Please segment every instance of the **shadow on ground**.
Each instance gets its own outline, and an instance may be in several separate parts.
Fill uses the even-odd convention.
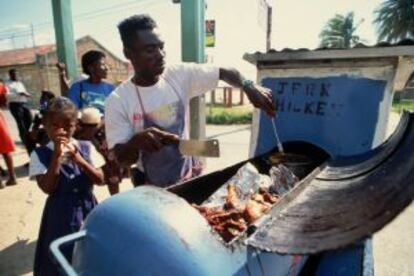
[[[18,178],[20,178],[28,176],[29,170],[28,166],[22,165],[15,167],[15,172]]]
[[[28,240],[19,240],[4,249],[0,252],[0,275],[20,275],[28,273],[32,271],[33,267],[34,254],[36,245],[36,241],[28,243]]]
[[[19,178],[23,178],[27,176],[28,176],[29,172],[28,166],[20,165],[22,166],[19,166],[15,167],[15,171],[17,178],[17,184],[22,181],[21,179],[19,182]],[[7,170],[6,170],[2,167],[0,167],[0,181],[4,181],[5,184],[8,179],[9,179],[8,175],[9,175]]]

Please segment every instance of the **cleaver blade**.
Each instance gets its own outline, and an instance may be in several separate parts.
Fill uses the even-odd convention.
[[[211,140],[180,140],[179,143],[179,149],[182,154],[188,156],[193,156],[214,157],[220,157],[219,142],[216,138]]]

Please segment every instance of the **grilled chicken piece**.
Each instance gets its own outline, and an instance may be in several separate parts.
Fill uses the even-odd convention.
[[[259,188],[258,192],[263,198],[265,203],[266,202],[271,203],[272,205],[278,201],[278,199],[279,199],[277,195],[271,193],[265,189],[261,188]]]
[[[213,216],[217,214],[221,214],[224,211],[223,208],[219,207],[213,207],[201,206],[194,204],[191,205],[198,210],[203,216],[208,217]]]
[[[227,187],[228,194],[227,194],[226,198],[226,202],[224,208],[229,209],[238,209],[240,204],[240,201],[237,194],[236,186],[233,184],[229,184]]]
[[[264,204],[265,202],[265,200],[262,194],[260,194],[256,193],[252,195],[251,198],[253,200],[259,203],[260,203]]]
[[[279,199],[277,196],[275,196],[268,192],[264,193],[263,192],[263,196],[264,200],[272,205],[276,203]]]
[[[284,153],[277,152],[269,156],[269,160],[273,165],[282,163],[284,161],[285,157]]]
[[[217,224],[231,220],[238,220],[242,218],[243,218],[243,216],[241,212],[235,210],[231,211],[227,211],[223,210],[222,211],[221,213],[217,213],[213,215],[209,216],[206,216],[206,219],[213,224]]]
[[[262,216],[269,208],[270,207],[266,205],[258,202],[254,200],[250,199],[246,204],[246,207],[244,213],[244,217],[248,223],[249,224],[253,223],[256,220]]]
[[[260,188],[258,192],[252,195],[246,204],[242,204],[238,196],[236,186],[233,184],[228,184],[227,189],[228,193],[226,197],[224,206],[214,207],[199,206],[195,204],[191,205],[195,208],[204,216],[211,227],[227,242],[238,236],[246,230],[248,225],[249,225],[259,218],[270,209],[272,205],[278,201],[278,196],[268,192],[267,189]]]
[[[213,226],[213,227],[220,235],[223,239],[227,242],[231,240],[235,237],[239,235],[247,229],[246,221],[243,219],[235,220],[231,219],[231,220],[226,221],[221,224]]]

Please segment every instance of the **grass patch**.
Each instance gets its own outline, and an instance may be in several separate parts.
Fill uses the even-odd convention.
[[[414,100],[403,100],[405,99],[398,101],[394,101],[392,105],[392,111],[395,112],[402,112],[402,110],[414,111]]]
[[[252,114],[253,108],[250,106],[241,106],[229,108],[221,106],[206,106],[206,120],[207,124],[217,124],[221,125],[238,124],[247,124],[251,123],[252,119]]]

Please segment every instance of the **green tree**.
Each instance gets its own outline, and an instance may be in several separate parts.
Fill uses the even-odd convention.
[[[321,47],[336,48],[349,48],[359,42],[360,40],[359,36],[355,35],[355,33],[358,27],[363,21],[363,18],[358,24],[354,24],[354,12],[350,12],[345,15],[337,14],[327,22],[319,36],[321,40],[320,45]]]
[[[390,42],[408,38],[414,38],[414,0],[385,0],[375,12],[376,16],[374,22],[377,26],[378,32],[378,40],[385,40]]]

